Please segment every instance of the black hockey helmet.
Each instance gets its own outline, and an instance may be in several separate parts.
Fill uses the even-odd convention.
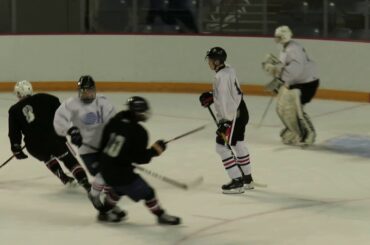
[[[134,97],[130,97],[127,101],[127,106],[129,111],[133,112],[137,121],[146,121],[150,116],[150,109],[149,104],[145,98],[138,96],[132,96]]]
[[[219,47],[214,47],[209,50],[208,50],[206,54],[206,58],[209,58],[215,60],[219,60],[222,65],[226,60],[227,56],[226,52],[223,48]]]
[[[82,75],[84,76],[81,76],[78,82],[79,96],[80,100],[84,103],[91,103],[96,97],[96,89],[95,82],[91,76],[87,75]]]

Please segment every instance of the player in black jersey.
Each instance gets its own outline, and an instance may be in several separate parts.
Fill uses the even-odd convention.
[[[31,155],[39,160],[44,162],[48,169],[52,172],[61,180],[63,184],[72,184],[75,178],[81,186],[82,186],[88,191],[90,187],[86,173],[72,154],[66,144],[66,138],[58,136],[54,130],[53,123],[54,114],[60,104],[59,99],[53,95],[41,93],[33,94],[32,86],[30,82],[24,80],[16,83],[14,91],[20,100],[9,109],[9,136],[12,152],[17,159],[24,159],[28,157],[22,150],[21,144],[22,142],[22,135],[27,150]],[[58,160],[62,161],[75,177],[73,178],[64,173],[64,172],[59,164]]]
[[[111,191],[107,195],[104,202],[104,207],[98,215],[98,219],[102,221],[120,221],[122,217],[118,217],[110,211],[116,204],[122,196],[127,196],[136,202],[144,200],[146,207],[156,216],[159,224],[177,225],[181,222],[180,218],[169,215],[162,209],[157,200],[154,189],[138,174],[134,172],[135,167],[131,163],[142,164],[149,163],[153,157],[158,156],[166,149],[166,145],[163,140],[158,140],[148,149],[148,134],[146,130],[139,122],[147,120],[150,114],[149,106],[146,100],[142,97],[134,96],[127,101],[128,110],[120,112],[108,122],[104,129],[101,144],[102,153],[99,160],[101,174],[108,185],[112,187]]]

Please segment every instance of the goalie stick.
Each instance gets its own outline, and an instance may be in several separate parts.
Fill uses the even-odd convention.
[[[139,165],[135,164],[133,164],[134,167],[140,171],[145,173],[149,175],[162,181],[184,190],[188,190],[195,187],[199,185],[203,182],[203,177],[198,177],[192,181],[186,183],[175,180],[157,173],[150,170]]]
[[[5,162],[0,165],[0,169],[1,168],[7,164],[9,162],[15,157],[15,154],[12,155],[12,156],[8,158]],[[20,149],[22,150],[27,146],[24,146]]]
[[[225,135],[221,134],[223,135],[221,135],[225,142],[225,143],[227,146],[231,151],[233,157],[236,158],[234,153],[232,149],[230,144],[228,143],[226,138]],[[218,124],[217,121],[217,120],[211,108],[210,107],[209,105],[208,107],[207,107],[216,125]],[[266,188],[267,186],[267,184],[260,183],[256,183],[258,182],[253,181],[254,186],[257,187]]]
[[[261,127],[263,122],[265,119],[271,105],[273,101],[274,97],[274,95],[272,95],[269,101],[267,106],[266,107],[264,112],[259,122],[256,127],[259,128]]]

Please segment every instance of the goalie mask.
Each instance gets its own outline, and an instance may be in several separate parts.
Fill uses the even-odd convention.
[[[81,76],[78,82],[79,97],[82,102],[88,104],[94,101],[96,97],[96,89],[95,82],[92,77],[88,75],[83,75],[85,76]]]
[[[128,110],[132,112],[135,116],[135,120],[138,121],[147,121],[150,116],[150,108],[148,102],[143,98],[138,96],[134,96],[130,98],[127,101]]]
[[[32,86],[30,82],[26,80],[22,80],[17,82],[14,88],[14,92],[18,98],[18,99],[22,99],[33,94],[33,90]]]
[[[275,35],[274,33],[275,38],[275,42],[283,45],[287,43],[291,40],[293,34],[291,30],[288,26],[279,26],[275,31]]]

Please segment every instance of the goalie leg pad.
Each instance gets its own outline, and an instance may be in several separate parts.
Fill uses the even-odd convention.
[[[295,145],[299,144],[300,140],[300,137],[296,134],[291,131],[287,128],[285,128],[281,131],[280,136],[281,138],[283,143],[289,145]]]
[[[299,102],[300,96],[300,91],[297,89],[288,90],[284,85],[279,90],[277,98],[277,106],[276,110],[278,115],[282,122],[288,130],[285,134],[281,134],[281,138],[287,137],[291,143],[298,143],[300,140],[303,133],[301,130],[299,120],[299,110],[297,104],[297,99]]]
[[[300,121],[300,123],[302,127],[305,131],[305,135],[303,139],[302,140],[305,145],[311,145],[315,142],[316,134],[314,127],[307,113],[303,112],[303,117]]]

